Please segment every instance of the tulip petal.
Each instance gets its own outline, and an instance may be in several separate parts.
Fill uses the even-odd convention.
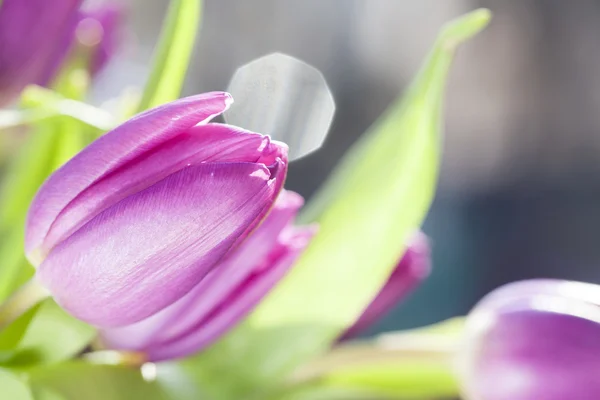
[[[42,249],[46,253],[57,244],[73,233],[101,211],[121,200],[152,185],[186,166],[199,164],[203,162],[261,162],[265,151],[267,160],[272,164],[271,149],[272,145],[267,137],[224,124],[208,124],[195,127],[128,163],[127,167],[94,183],[76,197],[59,213],[52,225],[44,241]]]
[[[13,100],[26,85],[39,81],[56,62],[56,55],[61,53],[61,48],[72,34],[76,21],[81,0],[3,0],[0,5],[0,107]]]
[[[545,279],[520,282],[506,285],[494,291],[480,302],[470,314],[467,320],[467,333],[464,339],[464,346],[459,353],[458,365],[464,391],[468,398],[487,400],[524,399],[557,400],[570,399],[596,399],[600,390],[600,382],[597,378],[597,372],[600,367],[600,343],[597,339],[600,334],[600,311],[598,300],[600,286],[592,284]]]
[[[419,232],[411,237],[406,250],[400,261],[377,296],[373,300],[365,310],[361,316],[344,334],[339,340],[347,339],[355,336],[369,327],[382,317],[401,301],[429,275],[430,270],[429,247],[427,238],[423,233]]]
[[[230,297],[235,290],[244,282],[269,255],[278,238],[286,226],[291,223],[297,212],[303,203],[302,197],[291,191],[282,191],[272,209],[263,223],[253,232],[251,236],[230,254],[194,288],[183,297],[158,313],[148,318],[129,326],[107,330],[102,332],[103,341],[108,347],[112,348],[142,351],[154,342],[164,342],[181,335],[202,320],[226,298]]]
[[[37,266],[46,254],[41,248],[43,241],[56,217],[74,198],[91,185],[145,153],[196,125],[222,113],[233,101],[227,93],[214,92],[185,98],[152,109],[138,115],[98,139],[82,151],[53,174],[49,178],[39,190],[30,207],[26,226],[25,247],[29,260]]]
[[[39,281],[51,292],[58,303],[73,315],[90,324],[102,327],[124,326],[141,320],[159,311],[188,293],[228,251],[242,232],[257,224],[276,197],[280,168],[269,169],[260,164],[246,163],[208,163],[189,167],[175,173],[156,184],[121,201],[102,212],[67,239],[57,245],[38,269]]]
[[[511,283],[486,295],[483,300],[479,303],[479,308],[495,308],[519,299],[526,299],[537,296],[559,296],[566,299],[576,300],[579,302],[585,302],[595,306],[600,306],[600,292],[598,285],[583,282],[573,281],[567,281],[552,279],[536,279],[532,280],[527,280]]]
[[[253,272],[248,278],[217,305],[202,319],[198,321],[185,332],[163,343],[156,343],[146,350],[149,360],[158,361],[182,357],[196,353],[213,342],[244,319],[247,314],[252,311],[262,299],[279,281],[288,271],[308,244],[315,232],[313,228],[298,228],[290,227],[288,237],[278,245],[269,255],[268,259]]]

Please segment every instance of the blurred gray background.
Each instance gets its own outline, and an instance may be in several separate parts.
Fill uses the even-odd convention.
[[[600,1],[510,0],[501,1],[447,0],[205,0],[203,26],[183,93],[187,94],[224,89],[237,66],[274,51],[284,52],[308,62],[323,72],[336,98],[337,111],[332,130],[322,151],[291,164],[287,187],[309,198],[344,152],[406,86],[430,48],[442,23],[482,5],[495,13],[490,27],[460,49],[453,67],[446,102],[444,159],[437,198],[423,229],[433,240],[433,272],[431,278],[407,301],[372,330],[404,328],[420,325],[464,313],[485,293],[504,282],[531,277],[555,277],[600,282],[600,247],[594,240],[600,235],[600,52]],[[124,86],[142,86],[168,1],[131,0],[128,33],[118,60],[109,67],[97,85],[96,98],[101,99],[117,94]]]

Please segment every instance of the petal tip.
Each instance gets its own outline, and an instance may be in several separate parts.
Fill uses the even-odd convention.
[[[287,155],[289,151],[289,146],[284,142],[283,142],[276,140],[272,140],[271,138],[270,142],[273,146],[277,148],[280,152],[286,156],[288,156]]]
[[[268,170],[270,174],[270,178],[269,179],[270,181],[274,181],[279,180],[280,175],[283,174],[284,179],[285,178],[286,170],[287,165],[281,158],[277,157],[274,163],[268,166],[267,167]]]
[[[224,99],[226,110],[229,109],[229,108],[234,102],[233,96],[229,93],[227,92],[222,92],[224,96]]]
[[[299,194],[295,192],[288,190],[283,189],[280,194],[274,207],[285,209],[300,209],[304,204],[304,198]]]
[[[281,238],[282,242],[289,246],[290,248],[301,251],[305,249],[309,244],[313,237],[317,234],[318,230],[318,224],[311,224],[313,225],[301,226],[302,227],[292,226],[288,227],[286,231],[283,233]]]

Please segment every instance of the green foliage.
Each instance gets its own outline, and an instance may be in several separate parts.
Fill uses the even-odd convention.
[[[39,307],[39,305],[32,308],[23,314],[5,329],[0,331],[0,352],[6,352],[15,349],[20,342],[27,330]]]
[[[456,318],[433,325],[411,330],[383,334],[368,341],[363,340],[342,343],[320,357],[312,360],[294,373],[289,381],[292,388],[308,386],[323,388],[352,390],[354,392],[367,391],[371,398],[378,396],[385,398],[423,398],[454,397],[458,391],[453,369],[455,351],[463,337],[464,318]]]
[[[41,367],[29,372],[29,381],[32,386],[69,400],[177,400],[166,395],[157,383],[147,382],[143,379],[139,370],[122,366],[104,365],[96,365],[78,361],[71,361],[48,367]]]
[[[34,400],[34,399],[30,390],[26,383],[16,375],[9,371],[4,369],[0,369],[0,393],[3,399],[18,400]]]
[[[33,398],[36,400],[68,400],[60,394],[52,390],[40,385],[32,385],[31,390],[33,394]]]
[[[321,384],[308,384],[300,387],[296,387],[283,393],[269,397],[269,400],[389,400],[389,396],[383,396],[363,388],[336,386],[329,386]]]
[[[24,335],[17,347],[13,356],[6,364],[12,367],[24,368],[42,364],[53,364],[70,358],[81,352],[93,339],[96,333],[95,329],[64,312],[53,300],[49,299],[44,301],[40,308],[35,314]]]
[[[0,236],[3,240],[0,246],[0,259],[2,263],[0,270],[0,301],[4,300],[18,287],[31,277],[33,270],[25,258],[23,251],[24,228],[27,210],[35,194],[46,178],[90,142],[102,126],[109,126],[113,123],[104,113],[90,106],[65,98],[50,90],[32,86],[25,90],[22,97],[23,115],[34,113],[37,117],[20,121],[28,122],[25,141],[9,165],[3,180],[0,195]],[[78,114],[78,119],[67,114],[66,109],[71,114]],[[91,121],[101,126],[90,125]]]

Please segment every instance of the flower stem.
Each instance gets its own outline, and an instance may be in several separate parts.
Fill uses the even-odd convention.
[[[2,330],[13,322],[26,312],[36,305],[50,296],[50,294],[34,277],[27,282],[22,286],[0,306],[0,330]]]
[[[456,350],[452,343],[444,342],[423,340],[412,341],[405,340],[404,343],[392,345],[384,345],[380,343],[366,342],[357,342],[345,344],[334,348],[323,356],[312,361],[295,372],[291,378],[293,382],[306,382],[329,374],[362,366],[391,364],[401,362],[426,362],[435,364],[449,370],[453,369],[453,360]]]

